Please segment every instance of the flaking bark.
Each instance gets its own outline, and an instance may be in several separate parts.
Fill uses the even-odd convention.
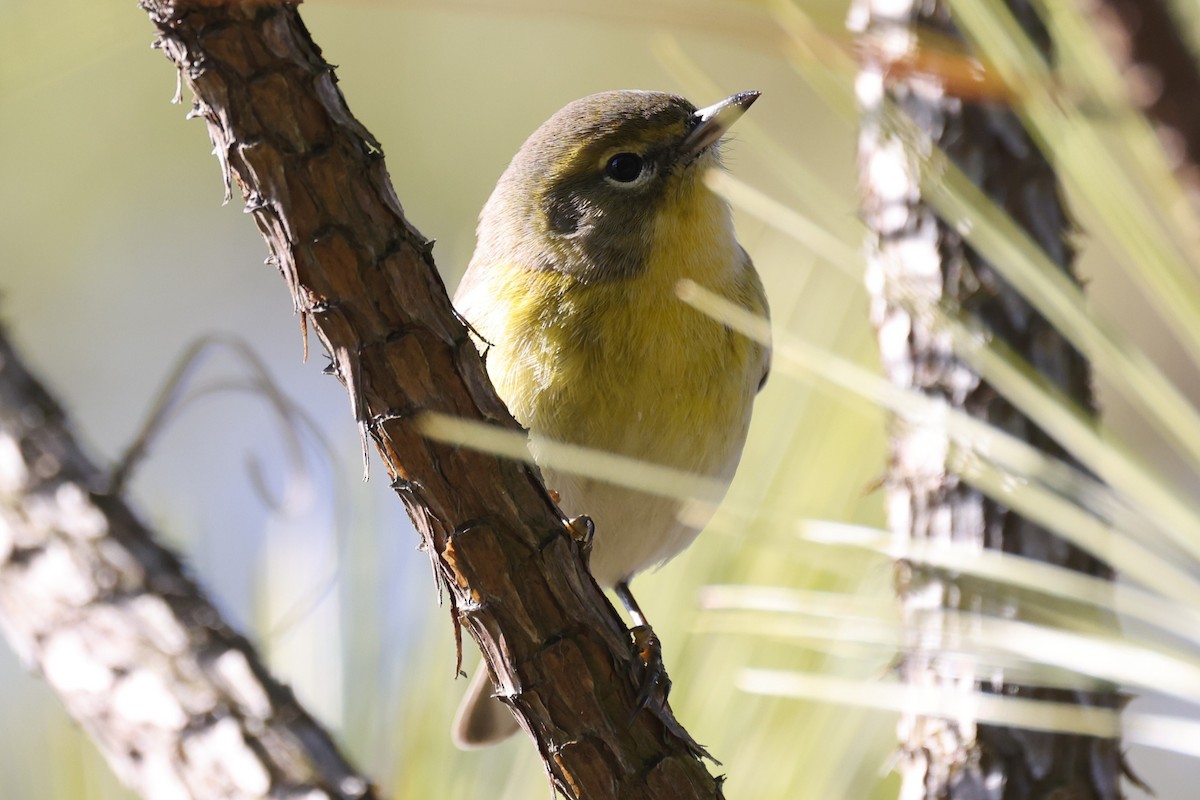
[[[108,477],[82,453],[59,407],[24,366],[0,330],[0,628],[24,660],[40,672],[126,784],[145,798],[328,798],[370,800],[378,796],[368,780],[343,759],[327,732],[297,703],[290,690],[272,678],[249,643],[223,623],[221,616],[187,575],[175,555],[156,543],[154,535],[120,498],[107,493]]]
[[[937,322],[948,308],[990,332],[1083,409],[1095,409],[1087,361],[920,197],[919,163],[934,143],[1027,231],[1065,272],[1072,274],[1071,226],[1053,170],[1012,110],[998,102],[953,96],[935,73],[891,72],[883,55],[930,33],[961,41],[942,2],[884,3],[859,0],[852,15],[861,36],[890,46],[862,47],[869,56],[858,85],[864,115],[859,156],[864,215],[870,229],[867,283],[885,371],[895,384],[937,397],[1064,460],[1072,460],[1045,432],[1016,409],[953,354],[950,333]],[[964,715],[954,720],[906,714],[900,724],[904,800],[955,798],[1019,800],[1030,798],[1119,798],[1122,764],[1118,740],[1026,730],[972,722]],[[1110,567],[982,494],[953,472],[953,448],[942,430],[896,420],[891,430],[891,462],[886,480],[889,527],[899,536],[974,544],[1034,558],[1111,579]],[[1078,691],[1014,685],[972,672],[971,661],[954,653],[953,632],[943,629],[942,609],[1036,620],[1037,610],[997,591],[960,581],[952,575],[898,563],[897,588],[910,638],[898,667],[902,679],[913,685],[1003,692],[1008,695],[1117,709],[1121,701],[1116,691]],[[1048,36],[1024,0],[1008,3],[1035,42],[1048,49]],[[890,109],[898,109],[918,131],[915,141],[890,126]]]

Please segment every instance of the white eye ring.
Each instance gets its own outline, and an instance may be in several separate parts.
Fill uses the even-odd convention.
[[[623,151],[611,155],[604,161],[603,172],[605,180],[614,186],[627,187],[637,186],[648,180],[653,171],[651,163],[642,156],[636,153]]]

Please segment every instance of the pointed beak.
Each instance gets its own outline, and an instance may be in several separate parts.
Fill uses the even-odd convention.
[[[744,91],[735,94],[719,102],[696,111],[692,116],[693,127],[684,140],[681,147],[682,152],[694,158],[721,138],[725,133],[745,112],[761,94],[759,91]]]

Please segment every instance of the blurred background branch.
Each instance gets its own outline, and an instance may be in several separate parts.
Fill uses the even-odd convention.
[[[1097,33],[1124,80],[1129,102],[1153,124],[1164,152],[1177,178],[1187,191],[1194,215],[1200,215],[1200,101],[1200,70],[1194,50],[1200,45],[1200,16],[1193,5],[1165,0],[1091,0]]]
[[[121,498],[109,493],[109,478],[83,454],[60,407],[25,366],[0,329],[0,625],[9,643],[53,688],[72,717],[85,729],[121,780],[145,798],[194,797],[263,798],[319,792],[334,798],[366,800],[377,796],[369,781],[344,759],[330,737],[282,684],[273,679],[252,646],[229,628],[170,551],[162,547]]]
[[[865,217],[869,230],[867,285],[872,289],[871,319],[877,329],[884,370],[895,386],[923,393],[1034,446],[1049,457],[1077,467],[1061,444],[956,355],[961,348],[946,320],[953,319],[984,341],[999,344],[1038,381],[1091,418],[1095,409],[1090,368],[1082,354],[1005,279],[1004,273],[962,239],[956,226],[926,200],[924,186],[941,180],[933,150],[942,151],[995,206],[1012,217],[1063,274],[1075,281],[1072,230],[1053,168],[1027,134],[1018,115],[996,100],[1020,100],[1016,85],[997,98],[965,94],[942,73],[972,74],[964,49],[957,69],[945,59],[930,69],[897,73],[891,65],[931,48],[953,53],[962,41],[949,4],[921,3],[902,12],[896,4],[865,1],[852,7],[851,20],[869,46],[857,87],[864,116],[859,158]],[[1120,739],[984,722],[965,713],[954,717],[904,714],[899,727],[904,798],[969,798],[989,795],[1012,799],[1050,797],[1066,792],[1109,800],[1122,797]],[[885,477],[889,526],[896,536],[997,550],[1111,579],[1113,567],[1025,517],[961,469],[965,460],[944,426],[899,416],[891,425],[889,474]],[[897,568],[897,589],[907,632],[897,667],[901,681],[914,688],[992,692],[1054,704],[1072,703],[1115,711],[1122,699],[1112,686],[1084,681],[1074,686],[1022,685],[1020,677],[995,667],[983,675],[954,651],[954,613],[1051,623],[1039,606],[988,586],[983,591],[945,571],[901,560]],[[1042,55],[1049,56],[1050,36],[1035,11],[1022,0],[1007,5]],[[1116,630],[1115,614],[1096,622]]]
[[[725,764],[729,797],[895,798],[895,728],[899,713],[973,717],[999,725],[1111,738],[1119,732],[1134,770],[1168,800],[1194,795],[1200,695],[1199,464],[1196,217],[1152,122],[1136,109],[1088,4],[1039,2],[1057,57],[1052,65],[1003,21],[1005,4],[991,0],[953,3],[966,43],[936,39],[906,73],[932,72],[997,111],[1015,111],[1056,170],[1079,228],[1070,241],[1087,296],[940,154],[929,166],[925,198],[1091,361],[1100,417],[1083,414],[999,347],[944,313],[958,356],[1068,450],[1077,468],[883,380],[866,291],[855,155],[859,121],[853,88],[866,52],[846,30],[848,0],[423,0],[309,3],[304,12],[359,115],[389,148],[391,177],[425,233],[436,234],[438,262],[451,286],[472,252],[474,219],[505,164],[534,126],[573,98],[610,88],[663,88],[705,103],[752,86],[765,92],[727,149],[738,234],[766,281],[777,344],[774,376],[759,399],[744,461],[722,511],[692,549],[634,587],[663,636],[676,711]],[[429,603],[429,565],[385,481],[357,482],[358,436],[342,390],[302,362],[294,330],[276,323],[291,308],[273,269],[261,269],[262,241],[237,210],[223,209],[203,124],[182,125],[159,55],[146,52],[146,23],[120,4],[10,0],[0,5],[0,233],[5,314],[26,358],[59,390],[94,451],[114,461],[133,435],[160,376],[188,343],[216,327],[249,340],[338,452],[332,464],[306,445],[307,473],[297,474],[270,418],[229,393],[208,394],[167,430],[128,489],[204,582],[225,618],[255,635],[264,658],[315,714],[340,730],[347,751],[395,796],[523,799],[546,792],[543,768],[525,741],[462,755],[444,734],[460,694],[447,610]],[[955,468],[1024,516],[1120,570],[1117,584],[1027,559],[943,541],[896,541],[884,527],[885,418],[892,412],[943,427],[962,456]],[[1122,713],[1041,703],[1035,711],[1002,695],[905,690],[888,667],[912,631],[898,616],[892,589],[894,559],[941,569],[974,591],[1018,599],[1044,619],[1041,624],[948,614],[946,650],[983,676],[998,668],[1032,686],[1118,685],[1129,701]],[[99,800],[129,797],[50,692],[0,647],[0,772],[13,796]],[[1180,35],[1194,43],[1199,29],[1190,3],[1169,2]],[[262,488],[237,467],[246,457],[261,465]]]

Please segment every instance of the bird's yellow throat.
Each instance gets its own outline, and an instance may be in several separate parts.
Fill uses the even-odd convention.
[[[462,310],[491,346],[486,354],[489,374],[514,416],[535,434],[707,474],[720,474],[726,466],[707,454],[728,451],[709,437],[725,438],[741,433],[729,417],[743,408],[757,387],[723,381],[723,375],[745,371],[758,346],[678,300],[675,286],[686,277],[756,313],[764,313],[755,275],[735,238],[726,204],[709,190],[698,176],[688,176],[686,189],[665,201],[656,217],[645,267],[627,279],[586,282],[560,271],[517,268],[495,271],[487,284],[487,308]]]

